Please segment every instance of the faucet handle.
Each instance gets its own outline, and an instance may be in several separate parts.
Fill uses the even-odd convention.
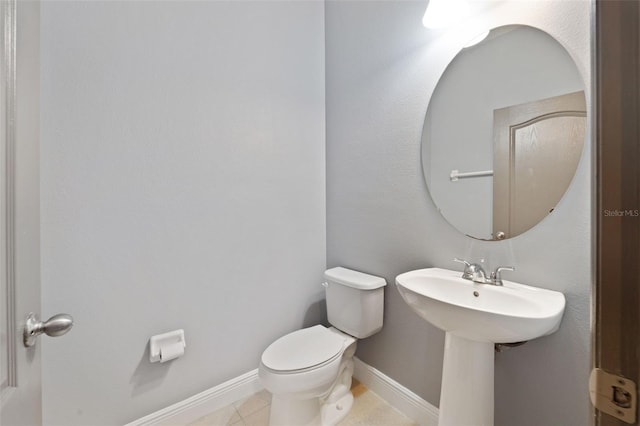
[[[472,280],[473,273],[475,269],[468,261],[459,258],[455,258],[452,260],[459,263],[463,263],[465,266],[462,277],[463,279]]]
[[[472,265],[467,261],[456,257],[452,260],[459,263],[461,263],[465,264],[465,267],[468,267]]]
[[[502,281],[501,272],[504,271],[515,271],[515,267],[505,266],[500,266],[495,269],[495,270],[491,275],[491,279],[494,284],[498,285],[502,285]]]

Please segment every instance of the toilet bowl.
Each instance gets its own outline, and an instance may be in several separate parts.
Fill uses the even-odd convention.
[[[315,326],[295,331],[276,340],[263,352],[258,371],[262,384],[272,395],[269,426],[334,426],[347,415],[353,404],[353,397],[350,390],[354,366],[353,361],[358,339],[367,337],[379,331],[382,326],[383,288],[387,282],[382,278],[338,267],[325,271],[328,320],[334,327]]]
[[[350,409],[353,399],[350,392],[351,380],[353,372],[353,357],[356,347],[356,339],[335,329],[318,325],[312,327],[296,331],[278,339],[267,348],[262,356],[259,371],[259,377],[264,387],[273,395],[270,418],[270,425],[297,425],[304,426],[319,425],[328,426],[338,423]]]

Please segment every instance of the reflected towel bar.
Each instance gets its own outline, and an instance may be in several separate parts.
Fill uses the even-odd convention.
[[[450,181],[458,181],[459,179],[470,178],[490,176],[493,176],[493,170],[480,171],[476,172],[467,172],[461,173],[457,170],[452,170],[450,174]]]

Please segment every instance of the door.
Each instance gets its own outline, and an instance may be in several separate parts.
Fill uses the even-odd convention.
[[[0,2],[2,13],[3,60],[0,107],[2,128],[0,135],[2,150],[1,168],[2,190],[1,202],[2,263],[0,307],[2,317],[0,331],[1,388],[0,425],[41,425],[41,393],[40,344],[27,349],[22,342],[22,327],[28,312],[40,312],[39,201],[39,2],[9,0]]]
[[[494,164],[493,197],[493,233],[494,239],[508,238],[522,233],[534,226],[554,209],[572,180],[583,150],[586,126],[586,104],[583,91],[568,94],[494,110]]]
[[[594,366],[614,375],[627,384],[631,381],[637,386],[640,381],[640,132],[638,117],[640,113],[640,1],[627,1],[605,0],[596,2],[596,100],[595,107],[597,124],[595,151],[596,156],[595,205],[594,220],[596,227],[594,260],[596,264],[594,295],[595,331],[593,345]],[[603,406],[596,410],[596,424],[603,426],[638,424],[637,404],[625,403],[625,394],[610,387],[604,394]],[[617,397],[612,410],[607,409],[606,400],[611,401]]]

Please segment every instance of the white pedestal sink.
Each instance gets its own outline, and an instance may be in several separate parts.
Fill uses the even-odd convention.
[[[400,274],[396,279],[397,288],[405,301],[421,317],[446,332],[438,426],[493,426],[494,408],[494,344],[522,342],[553,333],[559,328],[565,305],[565,299],[562,293],[528,286],[504,280],[502,286],[475,283],[461,278],[461,272],[435,268],[429,268]]]

